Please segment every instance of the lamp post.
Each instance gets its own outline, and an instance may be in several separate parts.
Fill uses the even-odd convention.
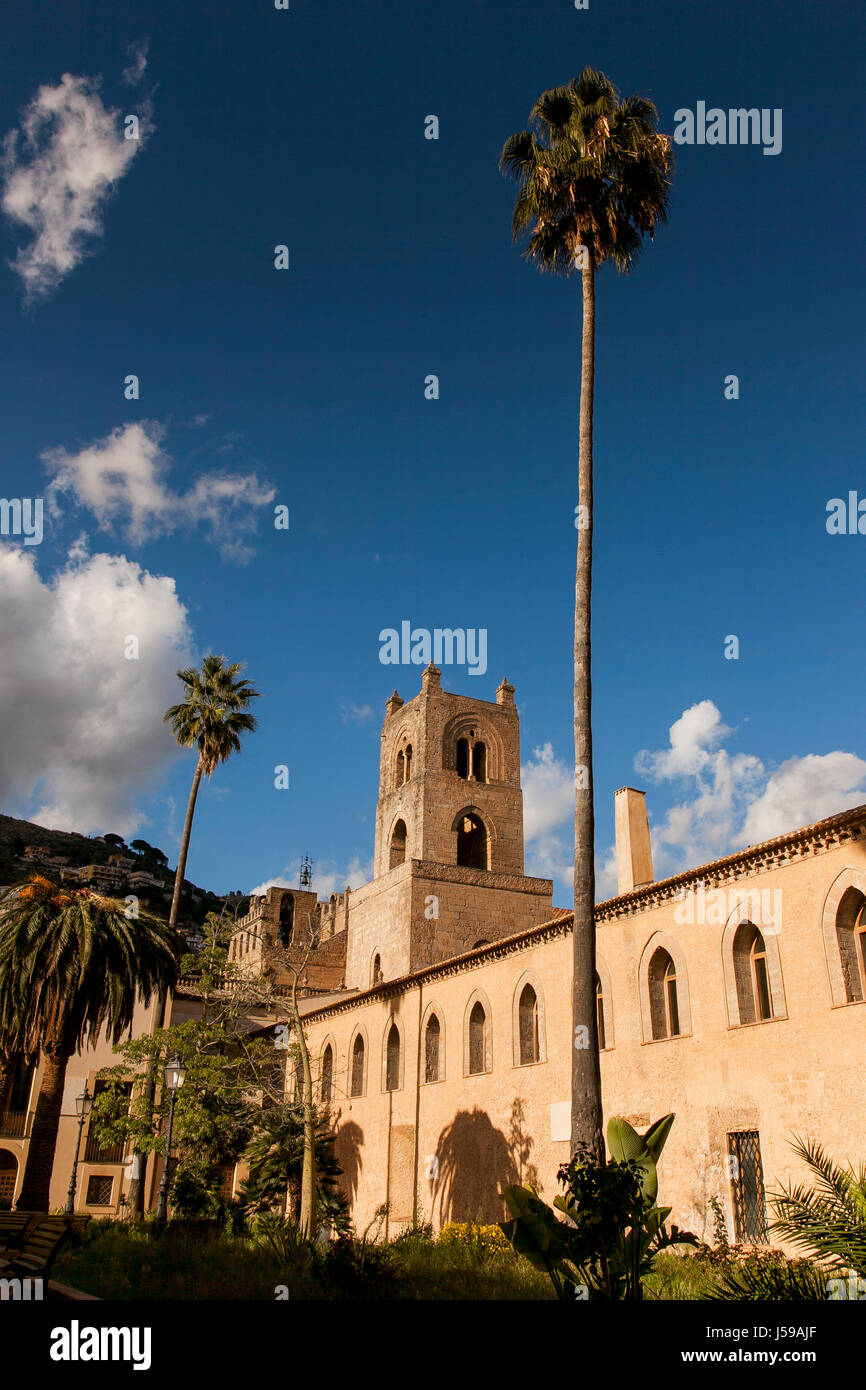
[[[84,1092],[75,1099],[76,1111],[79,1117],[74,1159],[72,1171],[65,1210],[67,1215],[73,1215],[77,1182],[77,1175],[83,1126],[89,1113],[93,1097],[89,1094],[86,1082]]]
[[[185,1079],[185,1070],[182,1058],[178,1055],[165,1066],[165,1080],[169,1095],[169,1109],[166,1148],[164,1163],[158,1194],[155,1216],[155,1222],[164,1223],[167,1218],[167,1202],[174,1110],[177,1091],[182,1087]]]

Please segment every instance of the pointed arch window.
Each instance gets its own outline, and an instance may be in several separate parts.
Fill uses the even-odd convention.
[[[473,776],[476,781],[483,782],[487,781],[487,750],[484,742],[479,741],[474,744],[472,751],[472,762]]]
[[[679,1002],[676,966],[671,956],[663,947],[659,947],[652,956],[649,967],[649,985],[652,1038],[658,1040],[680,1036]]]
[[[381,965],[381,958],[378,952],[374,956],[371,969],[371,985],[374,986],[383,981],[383,973]]]
[[[404,756],[405,760],[405,781],[409,781],[412,774],[412,766],[413,752],[412,745],[408,744],[406,747]]]
[[[477,869],[486,870],[488,866],[488,843],[487,830],[479,816],[471,812],[460,814],[457,825],[457,865]]]
[[[326,1106],[330,1104],[332,1098],[333,1082],[333,1065],[334,1059],[332,1046],[329,1042],[325,1048],[322,1059],[321,1082],[321,1103]]]
[[[437,1015],[433,1012],[429,1017],[425,1030],[425,1046],[424,1050],[425,1060],[425,1083],[435,1083],[441,1079],[441,1025]]]
[[[519,1024],[519,1053],[521,1066],[535,1063],[540,1060],[538,1003],[536,992],[531,984],[527,983],[521,992],[518,1006]]]
[[[284,893],[280,903],[278,933],[279,940],[283,947],[287,947],[291,944],[293,932],[294,910],[294,896],[290,893]]]
[[[467,779],[469,775],[470,757],[468,740],[464,738],[459,738],[456,744],[456,759],[455,763],[457,774],[461,779]]]
[[[488,1021],[486,1012],[481,1002],[477,1000],[471,1009],[469,1019],[469,1040],[468,1071],[469,1075],[482,1074],[488,1070]]]
[[[836,935],[841,960],[846,1002],[862,1001],[866,995],[864,984],[866,980],[866,896],[854,887],[849,887],[840,901],[836,916]]]
[[[352,1097],[359,1097],[364,1095],[365,1075],[365,1047],[363,1035],[358,1034],[353,1043],[351,1059],[351,1074],[350,1093]]]
[[[388,1033],[386,1047],[386,1066],[385,1089],[389,1091],[397,1091],[400,1087],[401,1040],[399,1030],[396,1023],[392,1023]]]
[[[390,855],[389,868],[393,868],[405,862],[407,846],[407,831],[405,822],[400,818],[396,823],[392,832],[390,847]]]
[[[401,749],[397,754],[396,759],[396,769],[395,784],[397,788],[403,785],[405,778],[405,758],[404,753]]]
[[[740,923],[734,936],[733,953],[739,1019],[740,1025],[768,1021],[773,1018],[773,1003],[766,946],[763,935],[753,923],[745,921]]]

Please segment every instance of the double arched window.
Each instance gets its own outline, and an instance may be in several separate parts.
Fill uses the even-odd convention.
[[[866,896],[855,888],[850,886],[845,892],[839,904],[836,917],[836,935],[842,971],[846,1002],[858,1002],[866,998]]]
[[[753,923],[744,921],[739,924],[733,938],[733,955],[739,1022],[743,1024],[766,1021],[773,1018],[773,1007],[766,946],[763,935]]]
[[[660,947],[656,950],[651,959],[649,967],[649,987],[652,1033],[653,1038],[658,1040],[681,1035],[676,966],[671,956],[665,949]]]
[[[455,747],[455,768],[458,776],[465,780],[472,779],[479,782],[487,782],[487,747],[485,741],[475,738],[473,729],[468,736],[457,739]]]
[[[665,932],[655,932],[644,947],[639,967],[639,983],[643,1039],[647,1042],[665,1040],[691,1034],[691,1020],[689,990],[684,951],[676,938]],[[605,992],[602,987],[600,998],[602,1026],[607,1024],[610,1015],[605,1010]],[[608,1030],[605,1025],[605,1043],[609,1046]],[[599,994],[597,989],[597,1009],[599,1005]]]

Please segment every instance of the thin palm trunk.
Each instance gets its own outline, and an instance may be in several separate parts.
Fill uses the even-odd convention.
[[[23,1180],[16,1204],[18,1210],[49,1212],[50,1187],[58,1134],[66,1072],[69,1059],[69,1054],[48,1052],[44,1056],[44,1069],[28,1149]]]
[[[595,998],[596,959],[594,905],[595,892],[591,674],[591,606],[593,510],[593,423],[595,324],[595,266],[588,252],[582,270],[582,352],[579,430],[579,521],[575,591],[574,663],[575,828],[574,883],[572,1103],[571,1139],[573,1152],[580,1143],[588,1145],[601,1162],[604,1158],[600,1071]]]
[[[190,792],[176,870],[169,920],[170,929],[176,929],[196,802],[203,771],[201,756],[197,762]],[[146,1157],[137,1151],[133,1154],[133,1173],[128,1198],[133,1217],[144,1217]],[[166,991],[161,991],[159,998],[152,1030],[154,1034],[165,1025],[167,997]],[[154,1060],[145,1085],[145,1092],[149,1106],[153,1105],[156,1083],[155,1064]]]
[[[308,1049],[301,1022],[297,1001],[297,990],[298,976],[296,971],[292,983],[291,998],[293,1017],[302,1058],[303,1082],[304,1139],[299,1222],[301,1232],[310,1239],[314,1239],[317,1231],[317,1178],[315,1148],[315,1119],[313,1103],[312,1071]]]

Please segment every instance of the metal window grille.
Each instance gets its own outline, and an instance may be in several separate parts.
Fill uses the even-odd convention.
[[[764,1183],[758,1130],[728,1133],[728,1149],[731,1180],[736,1242],[749,1244],[766,1244],[768,1240]]]

